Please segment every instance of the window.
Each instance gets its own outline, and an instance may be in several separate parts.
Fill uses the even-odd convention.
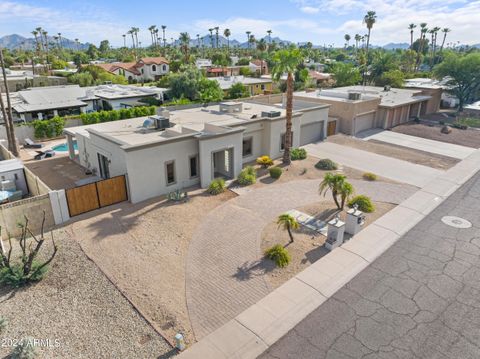
[[[265,88],[265,85],[261,85],[261,89],[264,90],[265,90],[266,86]]]
[[[192,156],[189,158],[190,172],[190,177],[193,178],[198,176],[198,155],[194,155],[196,156]]]
[[[107,157],[99,153],[97,153],[98,163],[99,163],[100,177],[104,179],[106,179],[110,178],[109,165],[109,161]]]
[[[165,164],[165,168],[166,174],[167,185],[170,185],[175,183],[176,182],[175,175],[175,163],[174,161],[170,161]]]
[[[284,135],[286,135],[284,132],[281,136],[281,138],[280,149],[283,150],[285,149],[285,140],[286,136]],[[290,144],[292,147],[293,143],[293,132],[291,132]]]
[[[249,137],[251,138],[244,138],[242,144],[242,156],[245,157],[250,156],[252,155],[253,139],[254,138]]]
[[[18,178],[18,174],[16,173],[14,173],[14,177],[16,181],[17,180],[20,178]]]
[[[155,72],[156,70],[156,65],[152,65],[152,71]]]
[[[163,71],[167,71],[167,66],[165,65],[163,65]]]
[[[144,73],[144,69],[142,67],[141,72],[143,75]]]

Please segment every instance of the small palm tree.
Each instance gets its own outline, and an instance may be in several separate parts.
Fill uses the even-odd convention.
[[[346,176],[340,174],[330,173],[326,173],[323,180],[320,184],[319,188],[319,192],[325,196],[330,189],[333,199],[336,205],[339,210],[343,210],[346,201],[354,192],[353,186],[348,182],[346,180]],[[340,201],[338,200],[340,196]]]
[[[279,228],[281,227],[288,232],[290,239],[290,243],[294,242],[292,231],[293,228],[294,230],[299,228],[299,224],[294,217],[288,214],[283,214],[278,217],[277,222]]]
[[[303,61],[302,55],[299,49],[295,48],[291,49],[288,49],[277,51],[273,57],[275,65],[272,70],[272,76],[278,82],[283,74],[287,73],[286,109],[286,127],[284,148],[283,163],[287,165],[291,163],[290,151],[292,144],[292,123],[293,101],[294,78],[294,74],[297,68]]]

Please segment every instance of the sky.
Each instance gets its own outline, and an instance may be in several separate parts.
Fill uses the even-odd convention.
[[[364,15],[369,9],[377,12],[377,21],[372,31],[371,42],[376,45],[391,43],[410,42],[408,24],[427,23],[429,27],[451,28],[447,42],[459,42],[463,44],[480,44],[480,1],[446,0],[276,0],[234,0],[215,1],[203,0],[158,1],[144,0],[140,1],[108,0],[104,1],[82,0],[36,0],[32,1],[16,0],[0,0],[0,36],[15,34],[31,37],[30,31],[39,26],[47,30],[49,34],[61,33],[63,37],[97,44],[107,38],[113,46],[123,45],[122,35],[133,26],[140,28],[139,39],[144,44],[150,44],[150,37],[147,27],[151,25],[167,25],[167,39],[178,38],[179,32],[188,32],[192,38],[205,35],[210,27],[219,26],[221,32],[228,27],[232,33],[231,38],[246,41],[245,31],[250,31],[258,38],[265,36],[267,30],[272,30],[272,36],[295,42],[311,42],[318,45],[344,46],[344,35],[366,34],[366,29],[362,21]]]

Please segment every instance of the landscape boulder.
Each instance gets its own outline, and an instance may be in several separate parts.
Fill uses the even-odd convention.
[[[446,125],[442,127],[441,132],[441,133],[446,134],[448,134],[452,132],[452,128],[449,126]]]

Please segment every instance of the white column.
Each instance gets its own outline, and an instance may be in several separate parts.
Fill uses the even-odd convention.
[[[69,154],[69,158],[72,160],[76,159],[75,158],[75,152],[73,136],[69,134],[66,135],[67,141]]]

